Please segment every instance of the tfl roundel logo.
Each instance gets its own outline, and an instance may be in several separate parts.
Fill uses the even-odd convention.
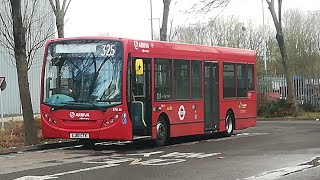
[[[182,105],[179,107],[178,114],[179,118],[181,121],[184,120],[186,113],[185,107]]]

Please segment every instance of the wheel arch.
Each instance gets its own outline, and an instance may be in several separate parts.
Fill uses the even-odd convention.
[[[160,116],[161,117],[165,120],[165,122],[168,128],[168,132],[169,138],[171,133],[170,132],[170,121],[169,117],[166,113],[162,112],[159,116],[157,120],[159,120]]]
[[[233,118],[234,130],[236,129],[236,120],[234,112],[232,108],[230,108],[226,111],[226,115],[227,117],[228,113],[232,113],[231,114]]]

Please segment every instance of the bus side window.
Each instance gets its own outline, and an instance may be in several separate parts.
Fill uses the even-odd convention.
[[[185,100],[190,99],[190,61],[188,60],[174,60],[174,98],[177,100]]]
[[[245,64],[237,64],[237,97],[243,98],[247,97],[247,84],[248,86],[247,79],[247,65]]]
[[[255,90],[254,83],[254,66],[253,64],[249,64],[248,67],[248,77],[247,75],[248,81],[248,91],[253,91]]]
[[[192,95],[191,93],[192,99],[201,99],[202,97],[202,65],[201,61],[198,61],[192,60],[191,65],[191,86],[192,90],[191,88]]]
[[[171,100],[172,98],[172,60],[170,59],[162,59],[156,58],[155,61],[155,66],[154,70],[155,76],[155,97],[154,97],[156,101],[166,100]]]
[[[233,63],[223,63],[223,97],[226,98],[232,98],[236,97],[236,83],[235,68],[235,64]]]

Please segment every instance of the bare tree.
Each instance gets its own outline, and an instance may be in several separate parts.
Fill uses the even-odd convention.
[[[71,0],[63,0],[62,5],[61,7],[60,0],[55,0],[55,2],[52,1],[54,0],[49,0],[51,6],[56,18],[56,25],[58,33],[58,37],[61,38],[65,37],[64,36],[64,19],[69,6],[71,2]]]
[[[176,10],[178,4],[178,0],[174,0],[170,5],[171,5],[170,9],[172,13],[170,15],[171,17],[168,21],[168,27],[169,31],[167,35],[167,41],[171,41],[170,42],[174,41],[174,40],[178,34],[179,30],[183,27],[180,25],[175,26],[175,14],[173,14],[179,10]],[[173,2],[173,6],[172,4]]]
[[[228,5],[231,0],[199,0],[201,1],[193,5],[189,12],[196,13],[200,13],[205,14],[211,11],[216,8],[225,7]]]
[[[0,23],[0,34],[2,39],[0,45],[10,54],[12,59],[15,59],[15,64],[17,71],[19,89],[24,121],[25,135],[25,144],[29,145],[38,143],[38,139],[35,127],[29,84],[28,75],[28,71],[32,64],[34,57],[39,49],[43,47],[43,45],[48,38],[53,35],[53,26],[52,26],[45,30],[45,25],[48,21],[49,13],[42,16],[38,16],[37,13],[38,4],[39,0],[23,1],[23,3],[19,0],[1,0]]]
[[[44,14],[38,15],[38,8],[40,1],[38,0],[32,0],[30,1],[23,1],[23,5],[21,10],[22,18],[22,22],[24,29],[25,36],[26,54],[27,66],[29,70],[33,63],[33,60],[39,49],[41,49],[47,39],[53,36],[54,32],[54,27],[47,23],[51,21],[50,16],[52,12],[49,11]],[[15,45],[13,39],[13,22],[12,15],[8,12],[11,12],[11,5],[9,4],[9,0],[0,0],[1,4],[0,23],[0,36],[4,39],[0,41],[0,45],[7,51],[2,53],[8,53],[12,57],[9,61],[13,62],[14,67],[15,66],[14,57],[15,59],[14,48]]]
[[[164,4],[163,12],[162,27],[160,29],[160,40],[162,41],[166,41],[167,39],[167,31],[168,21],[169,11],[171,0],[163,0],[163,6]]]
[[[216,8],[223,7],[227,6],[231,0],[201,0],[201,1],[197,3],[192,6],[189,12],[194,13],[207,13],[212,10]],[[162,41],[166,41],[167,39],[167,33],[168,19],[171,0],[163,0],[164,7],[163,11],[163,15],[162,26],[160,29],[160,40]],[[173,26],[172,25],[173,20],[172,19],[171,24],[169,38],[169,39],[171,42],[176,35],[177,37],[178,32],[177,30],[185,29],[182,27],[178,27],[174,30]],[[202,32],[203,30],[203,28],[197,30],[198,32],[199,35],[201,30]],[[201,37],[200,40],[198,37],[198,43],[203,44],[199,41],[202,41]]]
[[[319,74],[318,68],[317,64],[319,60],[317,57],[319,57],[319,32],[320,28],[319,17],[320,16],[309,13],[304,12],[296,9],[292,9],[285,12],[283,16],[284,31],[286,36],[286,44],[288,55],[290,67],[294,74],[298,74],[309,75],[314,76]]]
[[[37,133],[36,133],[34,121],[32,105],[27,72],[28,70],[28,66],[26,56],[26,30],[22,23],[21,4],[21,0],[10,0],[11,6],[11,10],[13,25],[14,52],[16,61],[16,65],[18,77],[18,82],[20,91],[20,95],[23,113],[25,130],[25,140],[27,145],[34,144],[38,143]]]
[[[275,5],[274,0],[266,0],[267,4],[268,2],[268,7],[270,11],[276,30],[276,37],[280,51],[282,59],[282,63],[287,84],[288,94],[288,101],[289,101],[293,104],[295,113],[296,115],[297,111],[296,100],[294,91],[293,86],[292,78],[292,74],[288,61],[289,61],[285,42],[284,35],[282,27],[282,0],[278,0],[278,15],[275,11]]]
[[[168,41],[173,42],[176,38],[179,33],[180,29],[181,31],[182,26],[173,26],[173,19],[171,19],[170,22],[170,28],[168,37]]]

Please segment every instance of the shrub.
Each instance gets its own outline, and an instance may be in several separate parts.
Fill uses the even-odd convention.
[[[25,133],[23,123],[23,121],[19,121],[12,119],[6,127],[6,129],[2,130],[0,130],[0,147],[6,148],[23,146],[25,141]],[[35,118],[35,127],[37,131],[38,138],[41,139],[42,139],[41,129],[40,122],[40,118],[36,117]]]
[[[263,117],[271,118],[272,117],[278,117],[293,116],[294,114],[294,108],[293,104],[283,99],[278,99],[278,100],[270,102],[262,103],[264,104],[259,104],[258,109],[258,116]]]
[[[5,148],[22,146],[24,143],[24,132],[23,123],[24,122],[11,120],[9,126],[9,127],[4,130],[0,130],[0,146]]]
[[[306,112],[319,112],[319,108],[316,106],[310,103],[304,103],[306,104],[301,104],[300,103],[299,108]]]

